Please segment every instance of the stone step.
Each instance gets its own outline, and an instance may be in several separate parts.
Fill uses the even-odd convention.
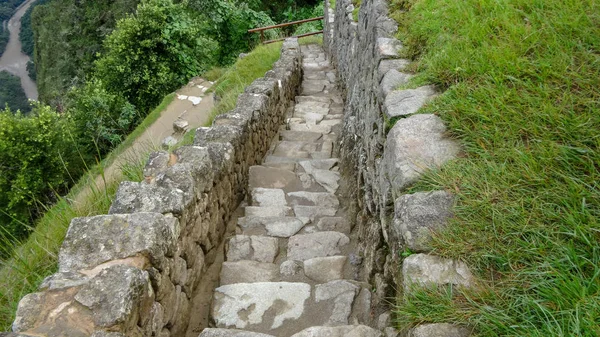
[[[326,232],[321,232],[306,234],[300,234],[292,236],[288,241],[287,256],[287,260],[294,260],[303,261],[318,257],[325,257],[339,255],[342,251],[342,249],[350,243],[350,239],[343,233],[330,231]]]
[[[270,335],[240,330],[234,329],[207,328],[203,330],[199,337],[276,337],[272,335]]]
[[[254,235],[266,235],[275,237],[288,238],[299,232],[310,220],[308,219],[302,219],[295,217],[247,217],[238,218],[238,224],[244,231],[244,233],[251,233]]]
[[[288,205],[285,192],[281,189],[257,188],[251,190],[251,206],[268,207],[279,207]]]
[[[310,102],[310,103],[315,102],[322,103],[326,103],[330,104],[332,102],[332,98],[328,96],[296,96],[295,98],[296,104],[300,104]]]
[[[314,326],[306,329],[298,333],[291,336],[292,337],[361,337],[383,337],[383,334],[379,331],[364,325],[353,325],[349,326],[340,326],[336,327],[322,326]],[[250,337],[255,337],[253,336],[247,336]]]
[[[312,192],[301,191],[297,192],[291,192],[286,195],[290,201],[290,205],[318,206],[322,207],[335,208],[339,208],[339,200],[335,194],[330,193],[316,192]]]
[[[233,262],[247,260],[266,263],[273,263],[279,252],[279,243],[277,238],[261,236],[236,235],[228,242],[226,252],[227,262]]]
[[[316,142],[324,138],[322,133],[309,132],[289,131],[288,130],[280,132],[279,137],[280,135],[280,140],[285,141],[291,141],[312,142]]]
[[[278,281],[280,276],[279,271],[279,266],[272,263],[265,263],[248,260],[240,260],[242,261],[228,262],[224,262],[221,270],[220,279],[220,285],[225,285],[239,283],[269,282]]]
[[[233,328],[262,333],[268,333],[278,336],[287,336],[301,331],[315,325],[326,325],[330,327],[347,325],[353,315],[353,306],[362,291],[360,286],[346,280],[337,280],[313,286],[307,283],[295,282],[271,282],[239,283],[222,286],[215,290],[212,309],[213,318],[218,328]]]

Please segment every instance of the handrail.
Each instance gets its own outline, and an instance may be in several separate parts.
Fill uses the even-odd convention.
[[[262,44],[267,44],[280,41],[285,40],[285,38],[271,40],[264,42],[264,31],[272,29],[280,28],[289,26],[299,24],[316,21],[324,19],[324,15],[320,17],[312,18],[308,19],[285,23],[271,26],[257,28],[248,30],[248,33],[260,33],[260,39]],[[313,32],[296,36],[293,37],[299,38],[323,33],[323,31],[319,31],[317,32]]]

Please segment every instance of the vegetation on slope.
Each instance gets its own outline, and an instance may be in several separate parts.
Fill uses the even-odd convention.
[[[9,106],[14,111],[20,110],[23,113],[28,113],[31,109],[26,95],[21,85],[20,78],[11,74],[6,71],[0,71],[0,110],[6,106]]]
[[[107,187],[101,190],[96,187],[94,182],[102,167],[106,167],[130,145],[150,125],[156,120],[169,103],[173,101],[175,95],[171,94],[137,127],[117,149],[113,151],[101,165],[91,169],[89,174],[83,177],[67,196],[58,200],[36,224],[35,230],[23,244],[15,244],[11,238],[7,238],[0,234],[0,254],[12,254],[11,258],[4,261],[0,260],[0,330],[5,331],[10,328],[19,301],[25,294],[35,291],[44,278],[56,272],[57,255],[71,220],[76,217],[106,214],[118,185],[123,180],[141,181],[141,171],[145,163],[134,162],[128,167],[123,168],[123,179],[109,182]],[[251,81],[264,75],[279,57],[281,44],[273,44],[268,46],[262,46],[253,51],[245,58],[240,60],[219,79],[217,85],[223,97],[238,96]],[[95,192],[77,207],[68,201],[74,199],[80,191],[89,188]],[[223,99],[216,109],[223,104],[235,104],[235,100],[231,101]],[[195,132],[188,132],[185,139],[190,143]],[[232,69],[244,70],[238,77]],[[2,250],[9,247],[10,251]]]
[[[392,7],[401,27],[399,37],[405,44],[406,56],[414,59],[414,70],[421,72],[414,84],[432,83],[447,91],[425,110],[439,114],[448,124],[452,134],[463,143],[464,156],[436,172],[429,173],[413,190],[445,189],[458,195],[458,204],[450,228],[435,238],[435,254],[466,260],[482,280],[482,290],[471,292],[453,288],[425,290],[398,303],[397,318],[400,329],[424,322],[448,322],[472,325],[479,336],[600,336],[600,133],[600,7],[595,0],[508,0],[486,1],[394,0]]]

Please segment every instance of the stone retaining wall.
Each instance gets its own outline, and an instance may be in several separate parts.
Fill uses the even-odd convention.
[[[335,10],[326,2],[325,47],[338,71],[338,83],[345,99],[345,110],[341,149],[344,173],[350,181],[348,186],[359,186],[353,193],[357,208],[356,223],[359,233],[365,275],[377,290],[375,299],[387,303],[406,287],[403,278],[420,276],[401,272],[404,252],[428,252],[431,232],[443,227],[451,215],[454,197],[443,191],[415,194],[405,194],[406,188],[416,181],[424,170],[438,166],[455,157],[459,151],[458,145],[445,136],[446,128],[438,116],[430,114],[416,114],[419,108],[438,95],[434,87],[428,86],[407,90],[396,90],[400,85],[407,84],[412,75],[403,69],[411,62],[400,58],[401,42],[394,38],[398,28],[396,22],[388,18],[388,4],[386,0],[363,0],[356,23],[353,18],[354,7],[351,0],[337,0]]]
[[[44,281],[38,293],[28,295],[21,300],[11,336],[112,336],[184,336],[190,320],[191,302],[195,290],[204,281],[204,272],[213,263],[230,217],[247,192],[249,167],[260,163],[278,130],[301,81],[301,54],[297,40],[289,40],[284,43],[281,58],[264,77],[253,82],[239,98],[236,109],[215,119],[212,128],[198,128],[193,146],[181,147],[173,153],[159,152],[152,154],[144,171],[146,179],[142,183],[123,182],[108,215],[73,219],[59,254],[59,271]]]

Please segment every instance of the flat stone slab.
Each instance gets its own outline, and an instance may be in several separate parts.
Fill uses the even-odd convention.
[[[372,328],[362,325],[354,325],[350,326],[324,327],[326,326],[311,327],[291,336],[292,337],[383,337],[381,332]]]
[[[276,337],[272,335],[270,335],[240,330],[234,329],[207,328],[202,331],[199,337]]]
[[[422,254],[414,254],[404,259],[402,266],[403,283],[405,290],[405,294],[409,294],[411,289],[416,285],[424,287],[451,284],[457,286],[471,287],[474,283],[474,278],[466,264],[460,261],[456,261],[432,255]]]
[[[393,226],[396,237],[402,237],[406,245],[414,252],[426,252],[431,250],[430,244],[432,237],[432,233],[445,227],[452,215],[452,208],[454,204],[454,198],[450,193],[443,191],[433,191],[431,192],[423,192],[403,195],[396,199]]]
[[[290,200],[290,204],[293,205],[318,206],[322,207],[335,208],[339,207],[339,199],[335,195],[330,193],[316,192],[310,192],[300,191],[298,192],[291,192],[287,194]]]
[[[402,44],[399,40],[392,38],[377,38],[377,48],[379,55],[381,59],[398,58],[399,52],[402,48]]]
[[[327,216],[335,216],[337,212],[337,208],[324,207],[316,206],[295,206],[293,207],[296,217],[303,218],[307,218],[313,221],[317,218]]]
[[[457,156],[459,152],[459,145],[453,140],[446,137],[446,127],[440,117],[430,114],[418,114],[398,121],[391,130],[387,136],[382,164],[383,173],[391,185],[394,198],[398,198],[402,190],[418,180],[422,172],[430,168],[438,167]]]
[[[246,217],[238,219],[239,225],[244,228],[251,228],[260,227],[265,228],[269,236],[286,238],[294,235],[304,227],[309,220],[303,221],[295,217]]]
[[[409,332],[408,337],[467,337],[471,335],[471,329],[466,327],[460,326],[444,323],[439,323],[435,324],[426,324],[420,325],[414,328]]]
[[[265,207],[266,206],[286,206],[287,204],[284,190],[279,189],[254,188],[251,193],[252,197],[252,205],[257,206]]]
[[[297,104],[300,104],[308,102],[331,103],[331,98],[326,96],[296,96],[295,100]]]
[[[350,234],[351,230],[351,225],[349,221],[342,217],[324,217],[318,220],[317,227],[320,231],[333,231],[340,232],[346,234]]]
[[[332,314],[328,320],[327,325],[347,324],[351,313],[354,300],[359,291],[359,287],[345,280],[336,280],[328,283],[317,285],[315,289],[315,302],[329,301],[333,301],[334,303]]]
[[[282,169],[259,166],[252,166],[249,170],[249,188],[252,189],[260,187],[264,188],[281,189],[285,190],[288,189],[294,190],[294,187],[303,186],[294,172]]]
[[[311,286],[305,283],[271,282],[266,283],[243,283],[223,286],[215,289],[212,315],[218,327],[234,327],[241,329],[268,321],[272,323],[270,329],[280,328],[286,320],[296,320],[303,314],[305,307],[305,301],[311,297]]]
[[[405,59],[387,59],[381,61],[378,68],[379,77],[380,79],[384,77],[387,72],[392,69],[394,69],[400,71],[404,70],[410,63],[410,61]]]
[[[424,86],[419,88],[394,91],[390,92],[385,98],[384,109],[388,118],[410,115],[415,113],[428,102],[437,95],[434,86]]]
[[[341,252],[341,248],[349,243],[350,239],[344,234],[336,232],[320,232],[316,233],[295,235],[290,238],[288,243],[287,258],[290,260],[296,260],[303,261],[317,257],[323,257],[339,255]]]
[[[381,82],[380,86],[382,93],[382,98],[385,99],[389,94],[400,86],[406,84],[414,76],[406,73],[402,73],[394,69],[391,69],[386,73]]]
[[[311,259],[304,261],[304,271],[306,276],[315,281],[320,282],[329,282],[335,280],[343,279],[344,264],[345,265],[347,258],[346,256],[332,256],[330,257],[320,257]]]
[[[278,240],[274,238],[262,236],[257,236],[237,235],[229,241],[227,248],[227,261],[233,262],[237,261],[246,260],[269,263],[273,263],[279,251]]]
[[[292,215],[290,207],[282,206],[260,207],[251,206],[247,206],[245,209],[245,215],[248,217],[284,217],[290,215]]]
[[[280,136],[281,140],[286,141],[290,141],[313,142],[317,142],[324,136],[320,133],[309,132],[291,131],[281,131]]]
[[[264,263],[253,261],[239,261],[235,262],[224,262],[222,268],[220,278],[220,284],[225,285],[239,283],[270,282],[276,281],[279,276],[279,266],[271,263]]]

